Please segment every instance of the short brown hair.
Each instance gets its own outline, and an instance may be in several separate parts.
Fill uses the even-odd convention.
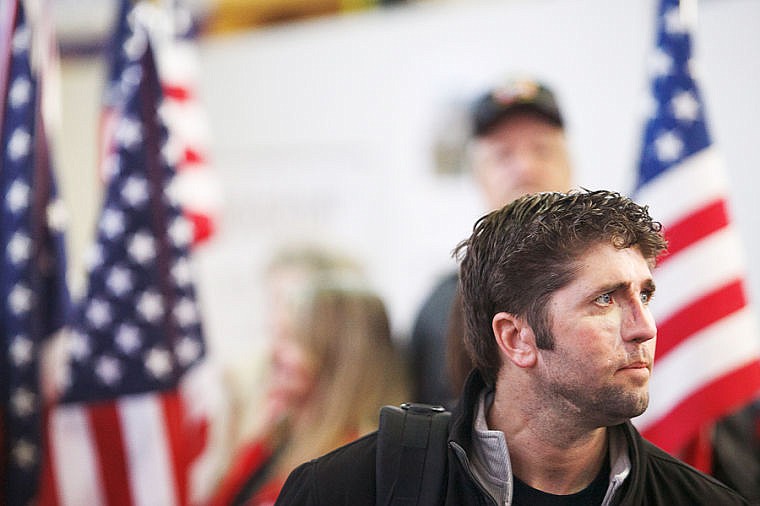
[[[607,242],[618,248],[638,247],[645,258],[654,266],[656,259],[667,247],[661,231],[661,224],[652,220],[646,208],[615,192],[582,190],[568,193],[548,192],[525,195],[500,209],[487,214],[477,221],[470,237],[459,244],[454,252],[460,262],[460,280],[465,321],[465,344],[474,364],[480,371],[487,383],[493,385],[501,363],[500,357],[492,329],[492,320],[495,314],[504,311],[526,319],[535,332],[538,346],[547,349],[553,348],[546,306],[551,294],[571,281],[575,271],[575,260],[591,246]]]

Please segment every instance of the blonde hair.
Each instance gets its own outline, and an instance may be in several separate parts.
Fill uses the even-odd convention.
[[[380,409],[384,404],[398,404],[408,400],[407,380],[404,367],[392,340],[386,308],[379,296],[365,289],[358,288],[355,282],[336,281],[335,277],[315,283],[294,338],[309,355],[317,371],[314,388],[308,399],[289,423],[287,441],[276,470],[284,477],[300,463],[310,460],[376,428]]]
[[[330,279],[334,277],[349,277],[363,280],[364,274],[360,265],[351,258],[315,245],[291,245],[281,249],[271,258],[266,270],[267,278],[274,279],[286,272],[298,278],[285,296],[285,302],[289,310],[299,312],[306,293],[321,280]]]

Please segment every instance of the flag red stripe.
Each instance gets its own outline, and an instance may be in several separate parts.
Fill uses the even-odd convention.
[[[642,432],[644,437],[667,452],[674,454],[678,453],[700,429],[704,424],[715,420],[732,412],[760,393],[758,386],[760,382],[760,361],[755,360],[743,366],[730,371],[704,386],[679,402],[668,414]]]
[[[132,492],[129,483],[129,471],[124,443],[123,429],[116,405],[112,402],[92,404],[86,408],[98,459],[101,483],[105,501],[109,506],[122,505],[127,506],[133,504]]]
[[[119,119],[118,110],[114,107],[104,107],[99,118],[98,139],[98,169],[101,182],[105,181],[110,174],[105,174],[106,161],[114,151],[115,145],[114,137]]]
[[[190,463],[201,457],[209,444],[209,440],[210,422],[208,413],[204,413],[201,419],[190,421],[189,435],[186,438],[189,442],[187,446],[187,451]]]
[[[202,153],[195,149],[191,147],[185,147],[184,153],[183,162],[190,164],[197,164],[205,162],[205,158]],[[181,163],[180,168],[183,168]]]
[[[214,233],[215,229],[214,220],[209,215],[191,211],[185,209],[184,214],[193,224],[194,235],[193,240],[193,244],[197,244],[202,242],[209,238]]]
[[[163,84],[162,88],[164,95],[166,98],[178,101],[186,101],[190,99],[191,95],[190,91],[186,87],[177,85]]]
[[[658,324],[657,358],[660,359],[699,330],[709,326],[745,307],[748,304],[742,281],[738,279],[706,294],[680,309],[665,320]]]
[[[58,484],[54,470],[56,463],[55,459],[56,455],[52,445],[52,441],[50,429],[51,408],[45,408],[43,412],[43,458],[40,479],[40,485],[37,497],[37,504],[43,506],[59,506],[60,502],[58,496],[57,490]]]
[[[729,222],[725,199],[720,198],[699,209],[665,228],[664,235],[668,242],[668,251],[658,259],[658,263],[663,263],[691,245],[697,242],[727,226]]]
[[[161,403],[166,433],[175,488],[175,495],[178,500],[178,505],[184,506],[188,504],[188,469],[189,463],[184,452],[184,446],[188,443],[183,434],[183,409],[181,397],[175,392],[166,392],[161,394]]]
[[[678,457],[704,473],[710,474],[712,470],[713,455],[712,434],[713,423],[708,423],[703,425],[695,436],[688,441],[685,447]]]
[[[713,459],[712,430],[715,423],[705,423],[699,430],[686,444],[684,448],[679,453],[677,457],[703,472],[707,474],[711,473],[713,465]]]

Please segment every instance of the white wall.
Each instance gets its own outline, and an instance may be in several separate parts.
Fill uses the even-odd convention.
[[[219,236],[199,252],[200,288],[210,341],[230,358],[261,343],[263,313],[267,305],[261,290],[261,267],[278,243],[311,238],[349,251],[366,263],[374,285],[388,301],[395,330],[402,336],[409,332],[417,308],[437,276],[454,266],[448,252],[466,235],[481,212],[478,196],[466,175],[437,175],[431,150],[445,112],[506,73],[529,72],[553,84],[566,112],[579,185],[630,192],[643,126],[643,106],[647,88],[646,55],[653,45],[654,0],[618,0],[470,1],[460,2],[427,2],[201,40],[202,75],[201,90],[213,134],[211,156],[224,188],[225,202]],[[753,200],[759,178],[760,100],[760,3],[756,0],[701,0],[696,51],[712,134],[725,155],[734,193],[733,209],[748,250],[752,294],[760,296],[760,241],[755,233],[760,224]]]

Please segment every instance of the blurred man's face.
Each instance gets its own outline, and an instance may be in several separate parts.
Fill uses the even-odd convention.
[[[498,124],[489,132],[474,141],[472,156],[473,170],[490,209],[497,209],[526,193],[545,191],[568,191],[571,187],[571,173],[569,156],[563,130],[538,116],[528,113],[519,113],[507,118]]]

